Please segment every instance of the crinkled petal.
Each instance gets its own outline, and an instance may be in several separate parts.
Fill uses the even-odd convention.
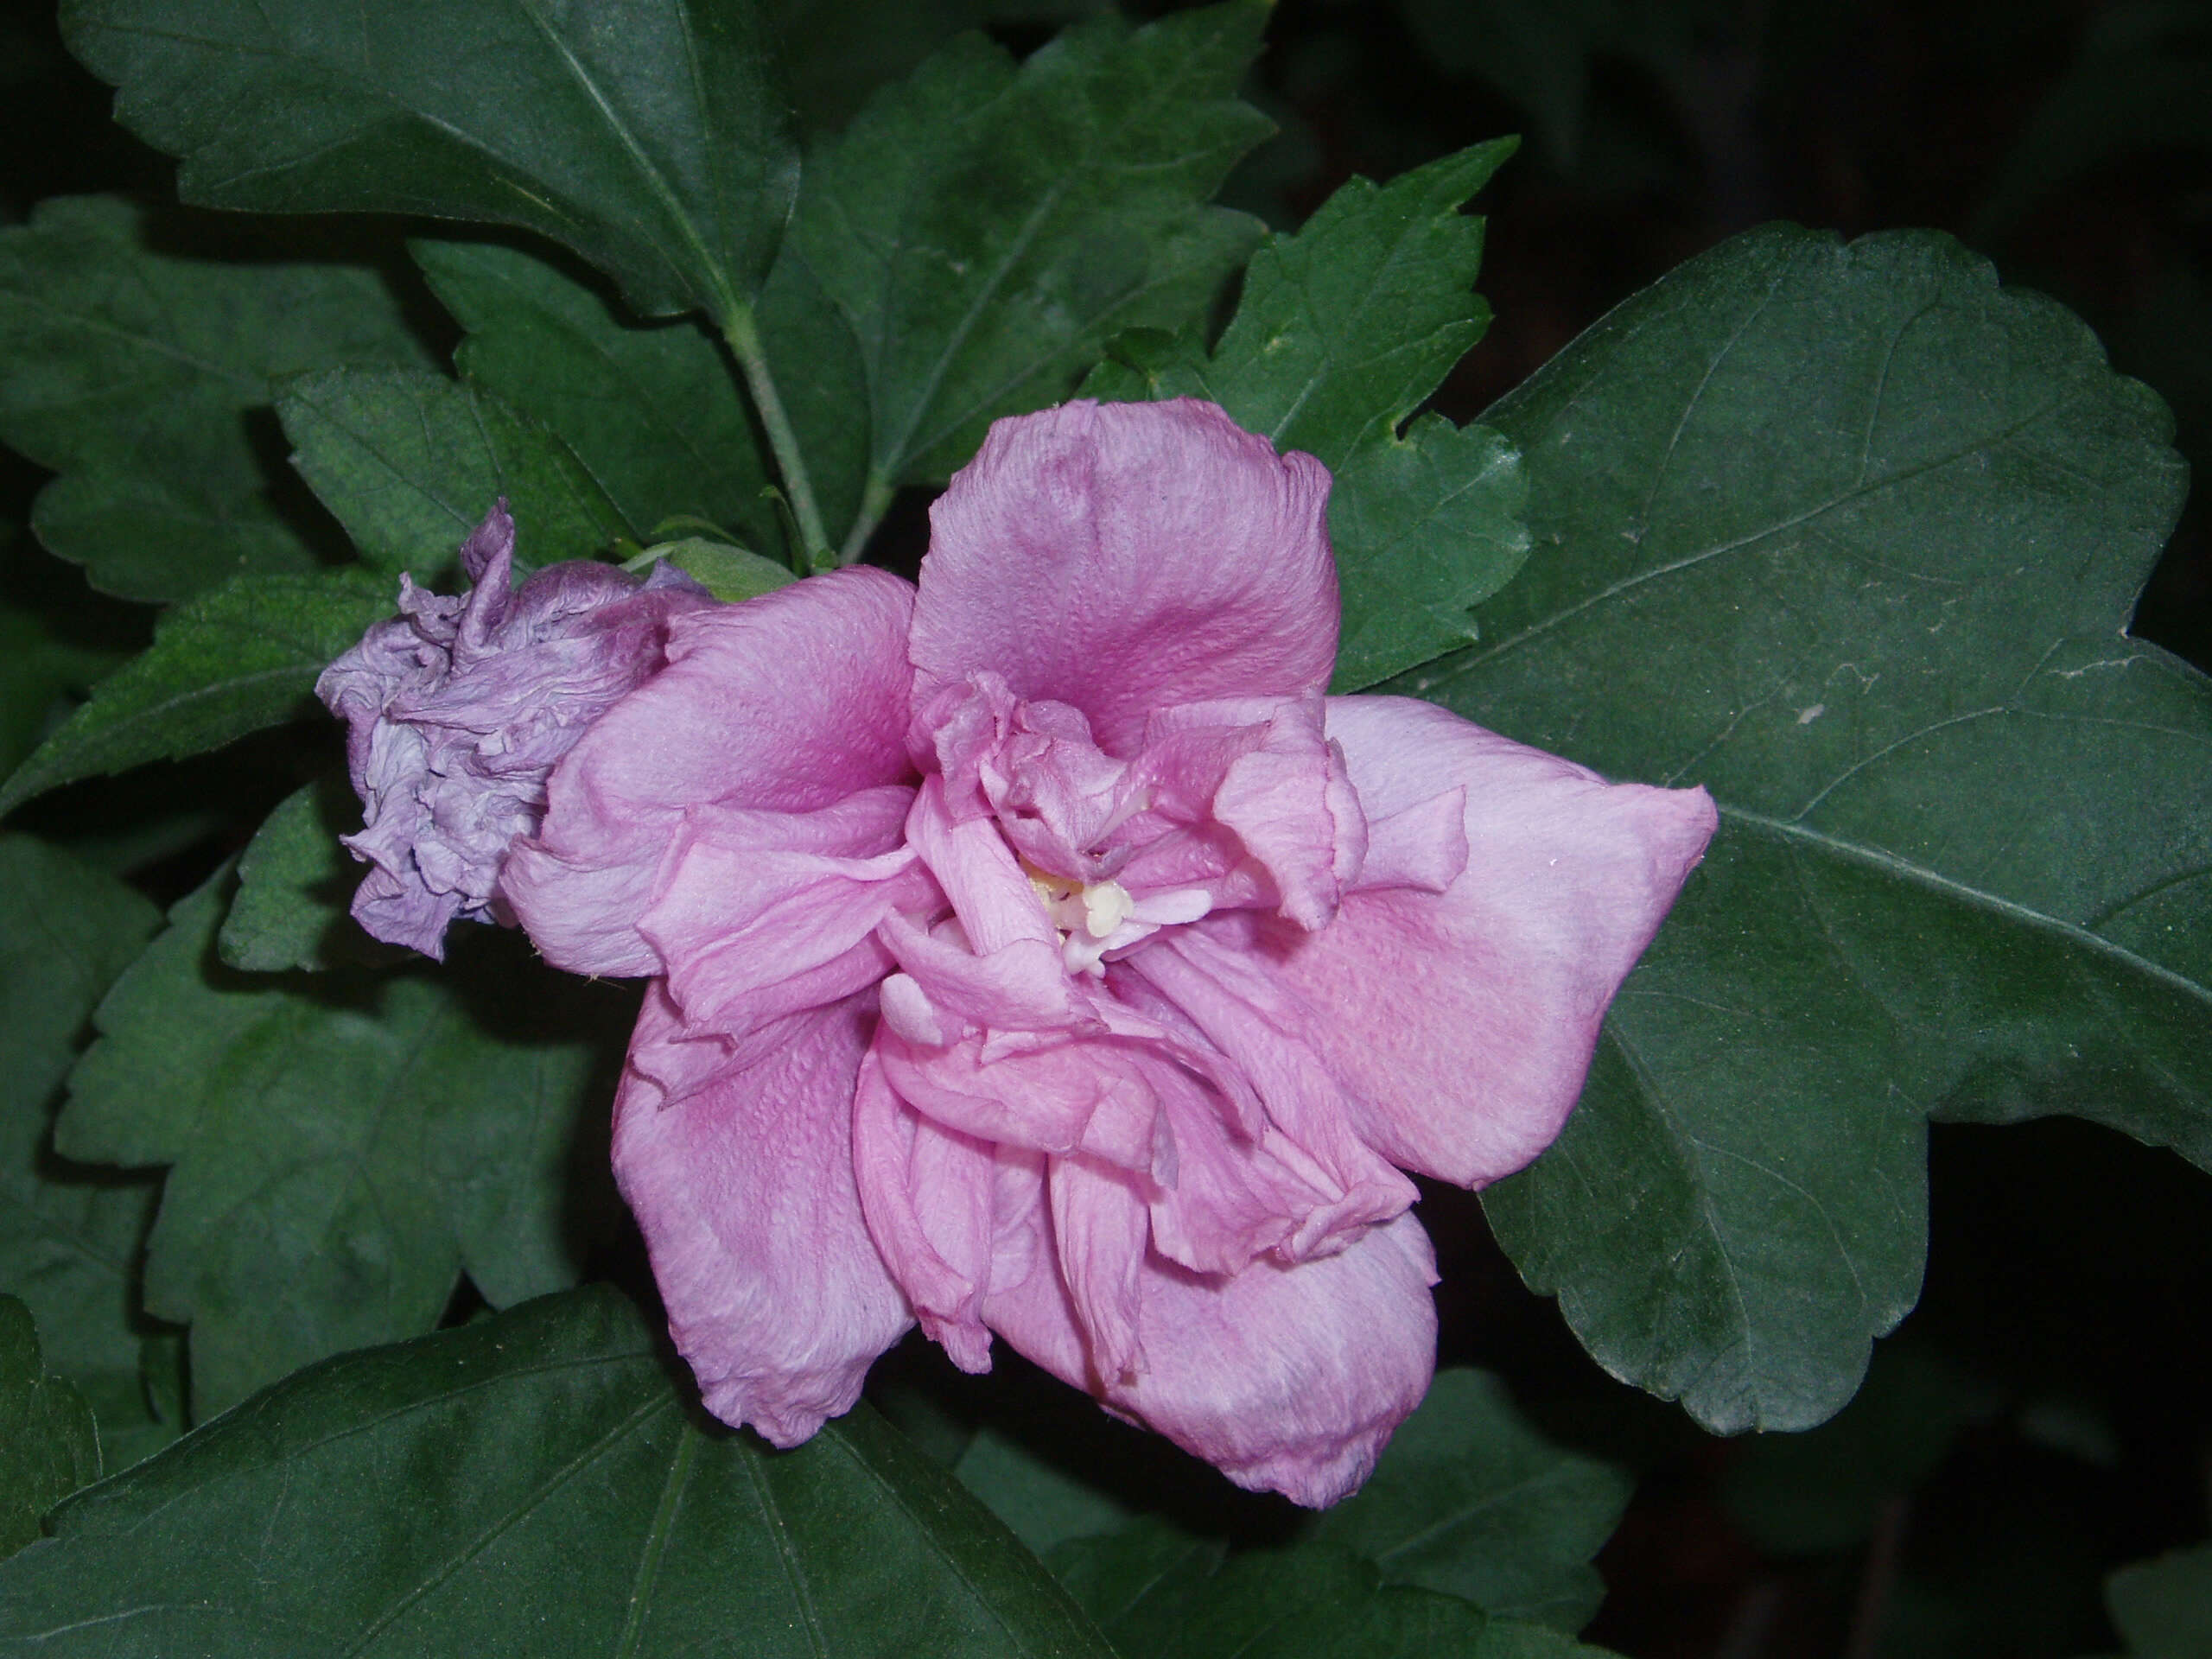
[[[1363,1482],[1394,1429],[1421,1400],[1433,1375],[1436,1324],[1429,1287],[1436,1281],[1433,1254],[1418,1222],[1408,1213],[1331,1256],[1284,1268],[1263,1257],[1243,1273],[1224,1278],[1192,1274],[1150,1255],[1139,1279],[1137,1335],[1145,1367],[1133,1380],[1103,1387],[1092,1373],[1083,1328],[1058,1275],[1036,1268],[1021,1279],[995,1277],[984,1306],[985,1322],[1030,1359],[1216,1465],[1242,1487],[1279,1491],[1304,1506],[1326,1507]]]
[[[1310,1012],[1299,1029],[1352,1100],[1360,1136],[1400,1166],[1465,1185],[1479,1185],[1521,1168],[1552,1141],[1578,1096],[1606,1006],[1655,932],[1713,831],[1716,810],[1706,792],[1611,784],[1574,764],[1497,736],[1427,703],[1394,697],[1332,698],[1328,720],[1368,814],[1385,824],[1443,792],[1464,787],[1465,871],[1440,894],[1410,884],[1352,893],[1327,928],[1312,935],[1244,917],[1211,917],[1197,925],[1226,949],[1268,963]]]
[[[777,1446],[793,1446],[854,1405],[869,1364],[910,1325],[907,1304],[884,1267],[864,1222],[854,1173],[853,1099],[873,1015],[866,995],[792,1017],[756,1065],[714,1073],[677,1098],[642,1074],[641,1058],[680,1043],[686,1027],[658,985],[648,995],[615,1109],[614,1174],[643,1230],[677,1346],[696,1375],[707,1407],[728,1423],[750,1424]]]
[[[686,810],[711,804],[784,812],[811,812],[865,789],[908,781],[905,640],[913,589],[886,572],[856,568],[798,582],[747,602],[682,617],[671,630],[668,668],[602,715],[550,776],[543,829],[512,851],[502,881],[504,895],[548,961],[573,972],[604,975],[654,975],[666,965],[637,930]]]
[[[929,1337],[940,1343],[960,1368],[975,1374],[988,1370],[990,1336],[981,1319],[981,1306],[992,1267],[996,1166],[991,1145],[945,1128],[900,1102],[883,1077],[880,1065],[873,1052],[863,1060],[854,1109],[855,1167],[863,1212],[883,1260]]]
[[[932,507],[931,550],[924,561],[912,644],[917,704],[975,671],[1000,673],[1019,698],[1059,700],[1083,711],[1109,753],[1132,754],[1152,709],[1224,696],[1297,696],[1324,687],[1333,666],[1338,621],[1336,582],[1324,524],[1330,476],[1310,455],[1281,455],[1210,404],[1183,401],[1102,405],[1083,401],[996,423],[978,454]]]

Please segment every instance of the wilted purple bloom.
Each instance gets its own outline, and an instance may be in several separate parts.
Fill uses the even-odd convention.
[[[553,774],[543,830],[512,853],[502,888],[547,958],[578,972],[653,976],[616,1106],[615,1171],[645,1234],[676,1339],[717,1414],[790,1445],[853,1404],[870,1362],[917,1319],[964,1369],[986,1369],[993,1336],[1251,1485],[1324,1505],[1355,1487],[1433,1369],[1433,1258],[1404,1170],[1478,1186],[1522,1166],[1552,1140],[1578,1095],[1605,1008],[1701,854],[1716,819],[1704,792],[1618,785],[1414,700],[1323,696],[1335,652],[1338,601],[1324,524],[1328,473],[1239,429],[1210,404],[1067,406],[1000,423],[937,505],[918,590],[881,571],[848,569],[671,624],[666,669],[603,715]]]
[[[353,914],[372,936],[442,958],[445,930],[454,918],[511,921],[496,887],[509,844],[536,831],[544,810],[547,775],[594,718],[664,664],[670,620],[715,601],[686,575],[664,564],[646,581],[595,562],[554,564],[512,589],[513,523],[501,499],[460,550],[471,588],[464,596],[440,596],[401,576],[398,617],[377,625],[319,677],[318,696],[348,725],[349,773],[365,807],[365,829],[344,842],[372,867],[353,899]]]

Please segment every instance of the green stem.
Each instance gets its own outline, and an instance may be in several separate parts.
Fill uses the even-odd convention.
[[[798,442],[783,405],[766,361],[750,307],[733,300],[725,321],[724,337],[744,372],[749,391],[767,435],[804,545],[802,550],[805,565],[818,567],[827,560],[829,542]]]
[[[857,563],[864,554],[868,539],[888,509],[895,493],[892,481],[872,471],[865,486],[856,520],[839,555],[839,563],[846,566]]]

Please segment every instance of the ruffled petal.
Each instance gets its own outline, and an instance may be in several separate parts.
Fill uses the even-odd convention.
[[[1299,1503],[1324,1508],[1359,1485],[1394,1430],[1426,1393],[1434,1365],[1433,1258],[1425,1232],[1408,1213],[1329,1257],[1284,1268],[1265,1258],[1225,1279],[1192,1274],[1149,1255],[1139,1276],[1136,1335],[1145,1368],[1131,1381],[1103,1384],[1092,1373],[1083,1328],[1061,1278],[1037,1266],[1020,1280],[995,1278],[983,1310],[986,1323],[1030,1359],[1217,1466],[1242,1487],[1280,1491]]]
[[[908,781],[906,636],[914,590],[887,572],[856,568],[798,582],[747,602],[683,617],[671,627],[667,669],[601,715],[550,776],[544,825],[535,840],[518,843],[509,856],[500,890],[548,961],[573,972],[615,976],[658,974],[665,964],[636,925],[654,896],[655,879],[687,810],[712,804],[789,813],[811,812],[865,789]]]
[[[1330,476],[1310,455],[1277,455],[1266,440],[1240,429],[1215,405],[1181,400],[1137,405],[1076,403],[995,423],[979,453],[931,508],[931,548],[923,564],[912,641],[917,705],[976,671],[1001,674],[1016,697],[1063,701],[1083,712],[1109,753],[1132,754],[1153,709],[1226,696],[1296,696],[1324,687],[1333,666],[1338,621],[1336,582],[1324,524]]]
[[[868,996],[791,1017],[749,1065],[725,1065],[701,1074],[698,1056],[715,1050],[712,1041],[691,1041],[673,1005],[656,985],[647,996],[615,1109],[613,1160],[616,1179],[645,1235],[676,1344],[696,1376],[708,1408],[729,1424],[751,1424],[778,1446],[798,1444],[856,1401],[868,1365],[911,1325],[906,1303],[880,1257],[863,1219],[854,1171],[853,1106],[857,1073],[873,1020]],[[679,1077],[685,1092],[671,1095],[666,1084]]]
[[[1327,928],[1312,935],[1249,917],[1211,917],[1197,925],[1224,950],[1272,970],[1307,1010],[1302,1020],[1287,1007],[1272,1016],[1297,1030],[1346,1089],[1361,1137],[1400,1166],[1465,1185],[1479,1185],[1521,1168],[1551,1142],[1579,1096],[1605,1007],[1655,932],[1716,826],[1716,810],[1706,792],[1608,784],[1583,767],[1495,735],[1427,703],[1391,697],[1332,698],[1327,717],[1367,814],[1400,834],[1377,833],[1395,885],[1351,893]],[[1419,886],[1422,861],[1393,840],[1413,841],[1425,801],[1464,788],[1465,869],[1439,894]],[[1430,823],[1428,842],[1449,831]]]

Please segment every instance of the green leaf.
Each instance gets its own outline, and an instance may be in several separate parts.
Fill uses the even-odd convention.
[[[1412,1585],[1460,1596],[1493,1614],[1542,1622],[1572,1632],[1588,1621],[1602,1599],[1605,1586],[1590,1562],[1611,1535],[1633,1490],[1628,1478],[1607,1465],[1548,1444],[1521,1420],[1502,1383],[1484,1372],[1457,1368],[1439,1372],[1423,1404],[1396,1431],[1369,1481],[1358,1492],[1319,1516],[1308,1535],[1375,1561],[1387,1582]]]
[[[0,439],[60,474],[39,494],[32,521],[41,541],[59,556],[85,565],[95,586],[132,600],[178,600],[242,571],[312,571],[319,558],[270,502],[253,426],[276,378],[341,363],[407,365],[427,361],[375,272],[343,264],[214,262],[150,251],[140,211],[118,200],[79,197],[42,202],[28,225],[0,231]]]
[[[696,537],[647,549],[645,557],[665,561],[685,571],[723,602],[734,602],[754,597],[789,584],[795,577],[788,568],[748,550]]]
[[[1762,1436],[1735,1449],[1725,1470],[1721,1493],[1732,1517],[1753,1545],[1770,1556],[1837,1553],[1858,1548],[1873,1535],[1884,1503],[1911,1494],[1943,1459],[1963,1428],[1993,1414],[1999,1398],[1939,1354],[1912,1348],[1909,1333],[1878,1349],[1864,1386],[1837,1418],[1804,1434]]]
[[[976,1431],[953,1467],[957,1478],[993,1511],[1032,1552],[1042,1556],[1063,1541],[1118,1530],[1131,1520],[1131,1513],[1112,1497],[1039,1457],[1018,1440],[986,1426]]]
[[[0,1558],[11,1554],[38,1537],[41,1517],[60,1499],[100,1477],[100,1451],[92,1411],[75,1388],[45,1369],[32,1315],[14,1296],[0,1294]]]
[[[351,963],[391,963],[407,954],[369,938],[351,918],[348,907],[363,871],[336,838],[360,827],[361,810],[344,772],[337,771],[299,789],[273,809],[238,861],[238,888],[219,931],[217,954],[224,965],[252,972],[319,971]]]
[[[1065,1596],[950,1476],[909,1447],[864,1404],[787,1453],[698,1418],[690,1379],[675,1380],[646,1322],[616,1294],[601,1288],[546,1300],[455,1332],[331,1361],[288,1381],[142,1468],[80,1495],[52,1516],[53,1539],[0,1567],[0,1653],[112,1655],[120,1638],[153,1653],[531,1656],[546,1654],[836,1656],[896,1653],[1106,1659],[1107,1649]]]
[[[728,527],[758,547],[778,548],[781,537],[758,443],[722,346],[690,321],[644,327],[620,318],[599,295],[541,258],[494,244],[420,241],[410,246],[435,293],[468,333],[454,359],[463,376],[559,435],[612,499],[626,521],[645,533],[672,517],[700,518]]]
[[[51,1158],[48,1144],[53,1108],[94,1006],[160,922],[155,907],[119,881],[28,836],[0,836],[0,1074],[9,1080],[0,1096],[0,1290],[27,1303],[42,1332],[46,1363],[91,1399],[99,1417],[109,1464],[120,1468],[175,1436],[181,1413],[156,1416],[145,1395],[135,1278],[139,1244],[154,1211],[155,1184],[67,1168]]]
[[[442,581],[453,571],[456,550],[499,499],[506,498],[517,524],[517,562],[531,566],[590,556],[632,531],[605,493],[563,441],[480,387],[427,372],[336,371],[296,378],[282,387],[277,406],[295,465],[347,531],[365,563],[386,573],[410,570],[425,582]]]
[[[1476,146],[1409,172],[1383,188],[1357,177],[1336,192],[1295,236],[1268,236],[1251,260],[1236,315],[1210,357],[1192,334],[1118,340],[1115,357],[1088,379],[1085,391],[1105,398],[1205,397],[1282,449],[1312,453],[1336,474],[1328,519],[1345,607],[1333,690],[1354,691],[1463,645],[1476,635],[1468,609],[1502,588],[1522,565],[1530,543],[1520,519],[1526,488],[1514,448],[1495,432],[1430,416],[1399,430],[1488,326],[1489,307],[1471,289],[1483,254],[1484,221],[1459,211],[1516,149],[1509,138]]]
[[[463,1269],[494,1306],[575,1282],[583,1239],[571,1236],[577,1175],[604,1166],[603,1103],[635,1004],[628,993],[531,968],[510,940],[461,940],[456,971],[390,977],[332,973],[303,982],[235,974],[213,959],[232,881],[222,873],[171,911],[168,926],[115,984],[96,1014],[100,1036],[74,1070],[55,1141],[67,1157],[128,1166],[172,1164],[148,1251],[144,1297],[153,1313],[192,1325],[194,1408],[204,1418],[313,1358],[432,1328]]]
[[[1214,1659],[1227,1654],[1254,1659],[1479,1659],[1488,1620],[1480,1610],[1457,1598],[1414,1588],[1383,1586],[1376,1566],[1342,1549],[1321,1544],[1226,1554],[1220,1542],[1193,1539],[1149,1519],[1110,1536],[1065,1541],[1052,1552],[1047,1564],[1119,1651],[1131,1659]]]
[[[118,89],[117,118],[145,140],[182,158],[177,189],[190,203],[260,212],[385,211],[518,225],[555,238],[617,278],[632,304],[650,315],[700,308],[721,319],[757,289],[773,257],[796,185],[797,155],[757,11],[748,0],[636,0],[546,8],[528,0],[387,0],[339,20],[316,0],[270,0],[244,9],[224,0],[67,0],[61,26],[73,52]]]
[[[240,575],[182,605],[162,620],[152,648],[98,685],[92,697],[0,786],[0,815],[59,785],[220,747],[239,737],[315,710],[311,690],[322,669],[392,607],[391,592],[382,579],[343,569],[313,577],[260,575]]]
[[[11,771],[35,750],[50,728],[89,695],[93,683],[126,660],[134,638],[142,642],[137,608],[93,598],[82,591],[76,572],[55,581],[63,571],[29,541],[0,531],[0,777]]]
[[[2105,1602],[2113,1622],[2126,1643],[2129,1659],[2199,1659],[2212,1645],[2212,1544],[2205,1544],[2126,1566],[2113,1573],[2106,1580]]]
[[[865,368],[870,421],[868,488],[875,512],[901,483],[941,480],[969,456],[991,420],[1064,398],[1110,334],[1130,326],[1179,326],[1199,313],[1249,249],[1257,227],[1240,215],[1202,207],[1240,156],[1267,134],[1267,122],[1234,97],[1268,12],[1258,0],[1235,0],[1134,30],[1110,16],[1070,29],[1020,65],[978,35],[963,37],[931,59],[909,81],[880,93],[810,168],[791,229],[794,251],[850,328]],[[771,359],[786,385],[806,372],[794,340],[766,335]]]
[[[1500,1241],[1609,1370],[1683,1403],[1715,1429],[1807,1427],[1850,1397],[1873,1337],[1892,1327],[1916,1296],[1926,1231],[1922,1115],[1993,1121],[2071,1110],[2212,1164],[2212,689],[2203,677],[2120,632],[2178,506],[2183,479],[2156,397],[2110,373],[2089,331],[2048,300],[1999,290],[1987,265],[1935,234],[1884,234],[1853,244],[1782,226],[1726,243],[1620,308],[1489,415],[1524,452],[1538,556],[1480,615],[1485,644],[1403,683],[1503,731],[1621,777],[1712,789],[1724,817],[1710,855],[1614,1008],[1581,1105],[1544,1159],[1484,1196]]]

